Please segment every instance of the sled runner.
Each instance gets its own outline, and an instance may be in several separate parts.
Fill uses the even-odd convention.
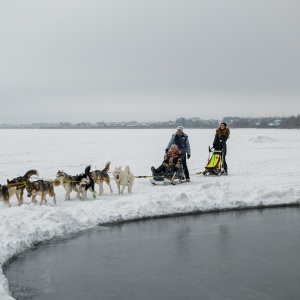
[[[177,177],[175,174],[174,178],[169,179],[169,178],[162,176],[155,176],[149,181],[154,185],[175,185],[180,184],[186,182],[185,177],[184,179],[176,178]]]

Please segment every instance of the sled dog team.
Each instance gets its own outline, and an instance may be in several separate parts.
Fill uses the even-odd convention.
[[[99,195],[103,195],[103,185],[104,181],[109,186],[111,194],[113,192],[110,183],[110,179],[108,173],[110,166],[110,162],[108,162],[102,171],[98,170],[92,171],[90,166],[86,167],[84,173],[74,176],[68,174],[62,170],[57,172],[55,181],[35,180],[29,180],[32,175],[40,176],[36,170],[30,170],[23,176],[18,177],[11,180],[7,180],[7,185],[0,185],[0,199],[10,207],[9,199],[15,194],[19,205],[23,205],[23,193],[26,188],[29,197],[32,197],[31,201],[36,204],[36,195],[41,196],[41,204],[47,203],[46,196],[48,195],[53,198],[54,203],[56,203],[56,196],[54,191],[54,187],[62,185],[66,191],[65,196],[65,200],[70,200],[70,194],[74,191],[78,199],[87,199],[87,191],[92,192],[95,199],[96,195],[95,188],[95,183],[99,185]],[[151,167],[153,175],[153,184],[157,184],[162,177],[157,175],[163,175],[173,167],[174,174],[178,173],[180,168],[184,173],[185,182],[189,182],[190,178],[186,159],[191,158],[191,151],[188,136],[183,132],[184,128],[178,125],[176,133],[173,134],[166,149],[166,153],[162,165],[157,168]],[[226,123],[222,122],[216,132],[213,144],[213,149],[217,150],[218,153],[211,158],[218,158],[218,163],[221,155],[222,163],[222,168],[217,168],[217,173],[215,169],[219,164],[211,166],[207,165],[206,170],[201,174],[228,175],[227,164],[225,159],[226,153],[226,142],[230,135],[230,131]],[[131,194],[134,177],[130,170],[129,166],[126,166],[124,171],[120,167],[116,167],[113,172],[113,177],[117,186],[118,194],[122,194],[126,186]]]
[[[19,206],[23,204],[23,196],[25,189],[27,192],[27,196],[31,197],[31,201],[36,204],[37,203],[36,196],[40,196],[41,200],[40,204],[47,204],[46,196],[52,197],[55,205],[56,203],[56,194],[53,188],[62,185],[65,190],[65,200],[70,200],[70,195],[74,190],[77,199],[87,199],[87,191],[93,192],[93,197],[96,199],[95,184],[99,184],[99,193],[100,197],[104,192],[103,185],[104,181],[109,187],[111,194],[113,191],[110,182],[110,178],[108,174],[111,162],[107,162],[104,169],[91,171],[91,166],[87,166],[84,172],[78,175],[73,176],[68,174],[62,170],[57,172],[55,180],[31,180],[32,175],[39,176],[38,170],[30,170],[26,172],[24,176],[20,176],[11,180],[7,180],[7,185],[0,185],[0,200],[10,207],[10,200],[13,195],[17,196]],[[127,165],[123,171],[120,167],[116,167],[113,172],[113,177],[118,189],[118,194],[122,194],[127,186],[128,192],[131,193],[134,179],[134,176]]]

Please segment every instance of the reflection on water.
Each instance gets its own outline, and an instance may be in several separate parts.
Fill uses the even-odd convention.
[[[300,266],[296,262],[300,261],[300,233],[299,228],[300,208],[275,209],[240,211],[161,219],[120,224],[113,226],[100,226],[67,240],[57,241],[46,245],[42,245],[33,251],[29,251],[16,258],[5,272],[10,284],[10,289],[15,299],[132,299],[278,299],[298,299],[299,292]]]

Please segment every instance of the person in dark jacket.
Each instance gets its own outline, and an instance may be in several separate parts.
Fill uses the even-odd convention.
[[[181,165],[181,153],[178,149],[177,145],[173,144],[168,152],[165,154],[163,162],[157,169],[152,166],[151,169],[153,176],[163,173],[172,173],[177,171]]]
[[[216,132],[213,144],[213,148],[216,150],[223,151],[223,163],[225,174],[226,176],[228,173],[227,163],[225,158],[227,153],[227,149],[226,142],[230,135],[230,131],[228,127],[227,129],[227,124],[223,122],[224,123],[221,123],[219,128],[216,131]]]
[[[186,181],[189,182],[190,180],[189,170],[188,169],[186,159],[187,158],[189,159],[191,156],[191,152],[189,140],[187,135],[183,132],[184,130],[183,126],[178,126],[177,129],[177,133],[173,134],[168,145],[166,149],[166,153],[168,152],[172,144],[176,144],[183,155],[182,158],[182,164],[184,169],[184,173],[186,178]]]

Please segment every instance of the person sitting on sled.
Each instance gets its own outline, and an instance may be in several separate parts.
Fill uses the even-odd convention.
[[[223,163],[225,175],[227,175],[228,174],[227,165],[225,158],[227,151],[226,142],[230,135],[230,131],[226,123],[222,122],[216,132],[213,144],[213,148],[216,150],[223,151]]]
[[[181,166],[181,159],[182,153],[178,149],[177,145],[173,144],[168,152],[165,154],[163,163],[156,169],[152,166],[151,169],[153,176],[164,173],[169,174],[175,172],[179,171],[178,170]]]

